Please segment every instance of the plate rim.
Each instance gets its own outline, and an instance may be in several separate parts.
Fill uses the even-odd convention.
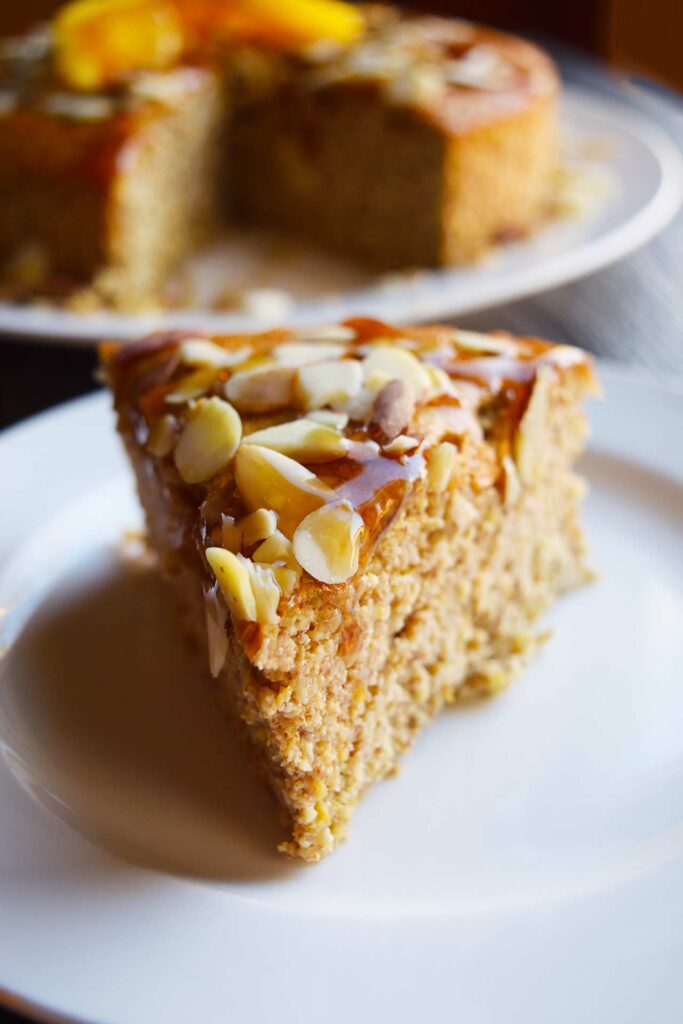
[[[522,284],[515,282],[515,274],[496,283],[494,296],[477,296],[460,302],[455,313],[447,298],[447,282],[442,283],[440,298],[433,297],[421,309],[419,293],[407,294],[394,317],[388,310],[384,318],[403,323],[464,316],[525,298],[582,279],[633,253],[667,226],[683,203],[683,152],[662,126],[652,123],[642,111],[628,104],[627,96],[610,96],[583,86],[565,83],[560,103],[572,108],[589,108],[605,116],[647,148],[657,164],[660,180],[656,191],[645,204],[616,225],[589,241],[575,243],[546,262],[536,261],[521,270]],[[339,298],[302,304],[301,309],[259,321],[244,316],[197,310],[163,314],[128,314],[105,310],[91,315],[0,302],[0,341],[11,338],[26,343],[47,343],[89,347],[103,337],[126,341],[155,330],[170,328],[207,330],[216,333],[238,333],[263,330],[283,322],[298,327],[358,315],[364,304],[377,301],[378,295],[387,294],[380,285],[344,292]],[[457,273],[458,269],[439,268],[426,271],[430,286],[437,290],[439,276]]]

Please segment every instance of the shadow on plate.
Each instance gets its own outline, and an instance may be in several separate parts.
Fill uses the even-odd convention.
[[[283,876],[295,868],[275,850],[281,837],[273,798],[252,774],[245,749],[220,712],[210,677],[180,634],[163,584],[152,569],[104,551],[84,569],[65,578],[37,608],[4,663],[0,702],[1,730],[15,762],[21,764],[24,784],[57,814],[110,851],[147,868],[222,881],[245,881]]]

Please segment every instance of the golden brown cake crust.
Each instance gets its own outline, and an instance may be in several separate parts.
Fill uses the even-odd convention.
[[[472,692],[498,689],[524,663],[538,641],[534,620],[559,593],[585,580],[584,544],[576,513],[581,484],[570,470],[585,435],[581,398],[594,383],[589,359],[577,349],[499,334],[485,336],[446,327],[396,329],[374,321],[358,320],[308,336],[279,330],[257,337],[205,339],[159,336],[132,348],[106,348],[102,355],[115,397],[122,435],[134,467],[151,538],[197,632],[208,637],[211,664],[226,702],[241,719],[261,764],[284,808],[290,837],[284,849],[312,861],[333,849],[365,787],[393,771],[417,732],[444,704]],[[270,445],[273,464],[294,473],[273,451],[299,456],[306,479],[293,474],[310,499],[318,481],[334,491],[304,509],[295,488],[287,505],[278,502],[278,478],[267,477],[256,499],[239,462],[258,429],[258,448]],[[222,469],[200,464],[215,444],[189,445],[201,415],[224,411],[226,394],[239,408],[243,433]],[[345,518],[332,556],[312,525],[320,511]],[[271,384],[284,368],[299,378],[287,404]],[[340,381],[357,377],[350,364],[362,367],[363,383],[343,397]],[[255,392],[279,407],[250,414]],[[311,433],[310,417],[320,415],[331,433]],[[341,443],[346,454],[332,459],[330,453]],[[258,393],[245,385],[261,375]],[[227,419],[221,437],[233,436]],[[355,543],[356,561],[344,551]]]

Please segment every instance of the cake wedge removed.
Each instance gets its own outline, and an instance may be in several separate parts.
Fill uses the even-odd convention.
[[[187,334],[159,334],[127,347],[102,346],[102,359],[147,520],[150,543],[179,596],[185,621],[208,648],[209,663],[227,707],[242,722],[256,760],[282,804],[288,835],[281,849],[309,861],[319,860],[341,840],[358,799],[371,783],[393,773],[418,731],[445,705],[469,694],[495,691],[507,683],[539,644],[538,616],[562,593],[589,578],[577,509],[584,486],[571,468],[583,445],[586,424],[581,401],[596,385],[590,358],[577,348],[499,333],[485,335],[443,326],[398,328],[360,318],[317,330],[275,331],[253,336],[210,338]]]

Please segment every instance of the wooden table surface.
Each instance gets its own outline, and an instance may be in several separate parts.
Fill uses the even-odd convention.
[[[459,320],[460,325],[479,329],[505,328],[515,332],[574,342],[606,359],[642,369],[648,376],[683,387],[683,212],[672,224],[639,252],[585,280],[540,295]],[[95,389],[95,357],[92,351],[1,338],[0,343],[0,426],[5,426],[48,407]],[[589,60],[551,46],[560,63],[565,80],[595,89],[639,110],[669,132],[683,150],[683,99],[660,91],[648,83],[620,81]],[[0,1009],[0,1024],[28,1024],[28,1018]]]

